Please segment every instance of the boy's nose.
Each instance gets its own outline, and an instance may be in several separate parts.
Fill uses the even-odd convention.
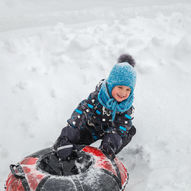
[[[124,90],[122,93],[121,91],[121,96],[125,96],[126,94],[126,92]]]

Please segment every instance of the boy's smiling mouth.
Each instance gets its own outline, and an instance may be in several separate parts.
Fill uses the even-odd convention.
[[[121,96],[118,94],[116,95],[120,98],[124,98],[126,96]]]

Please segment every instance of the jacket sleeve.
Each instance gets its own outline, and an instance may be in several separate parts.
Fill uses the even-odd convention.
[[[70,119],[67,120],[68,123],[71,127],[80,129],[84,127],[86,124],[88,117],[90,117],[90,116],[92,112],[93,106],[88,99],[84,100],[83,100],[73,112],[70,118]]]
[[[64,145],[68,145],[73,144],[71,145],[78,144],[79,144],[80,138],[80,132],[82,128],[86,127],[86,122],[89,114],[91,110],[91,106],[88,102],[88,100],[83,100],[73,112],[70,118],[67,120],[68,124],[67,126],[62,129],[61,133],[56,142],[54,146],[55,150],[56,149],[59,147],[63,147]]]
[[[132,138],[136,133],[136,128],[133,126],[132,121],[134,117],[133,118],[134,111],[134,107],[132,106],[128,111],[116,116],[116,119],[114,121],[114,128],[118,135],[120,135],[122,139],[122,146],[117,150],[116,154],[120,152],[131,140]]]
[[[95,97],[97,94],[98,88],[99,90],[100,82],[96,87],[95,91],[90,94],[87,99],[85,99],[82,101],[80,103],[73,112],[70,118],[67,120],[68,124],[67,126],[63,128],[60,136],[59,139],[65,139],[65,137],[73,144],[78,144],[78,142],[80,138],[80,130],[86,127],[89,120],[92,116],[93,114],[93,110],[95,102]]]
[[[75,128],[79,128],[80,129],[86,126],[86,122],[87,124],[89,121],[89,119],[91,119],[94,113],[94,108],[96,100],[97,95],[103,81],[104,80],[101,80],[96,87],[94,92],[93,92],[89,95],[87,99],[83,100],[74,111],[71,116],[71,118],[67,120],[68,124],[73,127]]]
[[[63,140],[68,140],[66,141],[72,144],[78,144],[80,139],[80,130],[86,128],[89,120],[92,117],[93,113],[94,106],[96,99],[97,94],[100,88],[103,81],[102,79],[96,87],[95,91],[94,91],[89,95],[87,99],[85,99],[82,101],[80,103],[73,112],[70,118],[67,120],[68,124],[67,126],[63,128],[61,133],[57,141],[58,143]]]

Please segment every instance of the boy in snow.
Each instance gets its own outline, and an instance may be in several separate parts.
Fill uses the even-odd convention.
[[[75,145],[89,145],[99,139],[103,139],[101,143],[100,148],[105,154],[111,158],[115,158],[115,154],[119,153],[122,149],[124,147],[129,143],[136,132],[135,128],[132,124],[132,116],[134,108],[132,105],[134,98],[134,91],[136,80],[136,73],[134,68],[135,64],[134,60],[131,56],[127,54],[122,54],[118,59],[118,63],[114,65],[107,79],[100,82],[96,87],[95,91],[91,93],[87,99],[83,100],[73,112],[71,118],[67,121],[68,125],[62,129],[61,134],[54,145],[54,149],[56,150],[58,155],[61,160],[69,160],[72,153],[75,149]]]

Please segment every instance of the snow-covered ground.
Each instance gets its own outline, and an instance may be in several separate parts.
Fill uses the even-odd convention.
[[[120,54],[128,52],[134,56],[137,62],[136,68],[138,75],[136,90],[136,97],[134,105],[136,109],[134,123],[137,129],[137,134],[132,141],[118,156],[126,166],[130,174],[130,180],[126,190],[131,191],[191,191],[191,185],[191,119],[190,115],[191,101],[191,63],[191,5],[188,0],[181,1],[175,0],[161,1],[143,0],[130,1],[121,0],[117,1],[111,0],[99,1],[87,0],[72,1],[60,0],[55,1],[51,0],[1,0],[0,5],[0,165],[0,185],[1,191],[9,171],[9,164],[18,162],[25,156],[38,150],[52,145],[74,109],[80,101],[88,96],[100,79],[106,78],[111,68]]]

